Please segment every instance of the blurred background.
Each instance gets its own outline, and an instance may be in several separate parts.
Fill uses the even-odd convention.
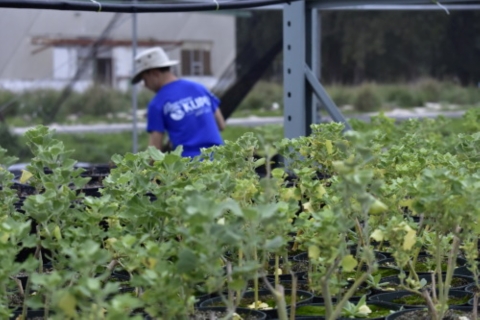
[[[57,129],[57,137],[75,152],[72,157],[82,162],[107,163],[115,152],[122,154],[132,150],[132,88],[128,83],[132,70],[132,14],[16,9],[1,9],[0,14],[0,29],[9,31],[0,33],[2,45],[0,51],[0,145],[19,158],[20,163],[29,160],[30,154],[21,134],[30,127],[41,123]],[[321,68],[318,75],[329,94],[347,118],[384,112],[388,114],[434,112],[460,112],[480,106],[480,11],[446,11],[321,11]],[[182,62],[174,71],[179,76],[201,82],[221,98],[223,111],[228,118],[228,128],[223,132],[224,140],[234,140],[246,131],[263,132],[265,124],[278,140],[283,137],[283,121],[282,10],[267,9],[210,12],[154,13],[137,14],[137,51],[153,46],[162,46],[172,58]],[[139,85],[138,90],[138,150],[144,150],[148,144],[144,127],[146,106],[153,95]]]

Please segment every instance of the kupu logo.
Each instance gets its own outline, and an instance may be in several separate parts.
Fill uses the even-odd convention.
[[[186,114],[202,114],[211,107],[211,103],[210,99],[206,96],[200,96],[193,99],[192,97],[188,97],[171,103],[167,103],[164,107],[164,114],[169,115],[172,120],[178,121],[182,120]]]
[[[170,116],[173,120],[178,121],[184,118],[185,114],[185,113],[180,105],[176,104],[170,104],[169,112]]]

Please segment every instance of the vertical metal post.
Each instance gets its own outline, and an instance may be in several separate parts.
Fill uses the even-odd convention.
[[[318,27],[319,23],[318,18],[318,10],[314,8],[312,9],[307,9],[306,15],[310,18],[306,20],[306,24],[307,52],[307,57],[306,62],[311,68],[315,72],[317,72],[319,63],[318,46],[319,37],[318,32]],[[316,96],[313,92],[310,86],[307,85],[306,89],[307,97],[311,102],[307,104],[307,109],[309,105],[310,107],[306,110],[310,115],[309,123],[317,123],[320,114],[318,111],[319,102]],[[308,131],[310,134],[310,124],[308,127]]]
[[[137,110],[138,106],[137,95],[137,85],[132,85],[132,122],[133,120],[132,137],[133,141],[132,146],[132,152],[137,154],[138,148],[138,139],[137,116]],[[136,73],[135,61],[135,57],[137,53],[137,15],[134,11],[132,14],[132,76]],[[134,5],[138,0],[132,0]]]
[[[315,56],[312,66],[312,70],[317,74],[317,78],[321,81],[322,64],[322,56],[321,52],[322,48],[322,43],[321,10],[313,10],[316,17],[316,25],[315,27],[317,31],[316,36],[314,40],[316,45],[314,47],[315,52],[311,54]],[[314,107],[315,113],[314,119],[316,123],[322,123],[322,118],[321,113],[322,107],[321,103],[317,99],[317,105]]]
[[[296,1],[284,4],[283,15],[283,42],[284,64],[284,136],[287,138],[294,138],[307,135],[307,128],[309,125],[306,120],[312,116],[307,116],[306,99],[306,82],[304,74],[304,70],[306,55],[305,18],[305,1]]]

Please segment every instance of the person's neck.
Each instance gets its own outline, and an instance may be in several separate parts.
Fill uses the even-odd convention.
[[[179,79],[175,76],[175,75],[171,73],[166,73],[161,82],[161,88],[166,85]]]

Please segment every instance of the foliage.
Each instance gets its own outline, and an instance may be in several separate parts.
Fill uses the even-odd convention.
[[[29,130],[24,137],[33,156],[26,170],[17,181],[6,169],[14,160],[0,149],[0,203],[1,207],[0,244],[5,261],[0,266],[0,313],[6,317],[12,310],[8,300],[13,291],[21,297],[20,313],[35,308],[51,319],[140,319],[144,314],[161,319],[186,319],[193,311],[199,295],[216,293],[232,316],[247,290],[252,290],[255,302],[259,302],[259,282],[266,281],[269,262],[274,259],[276,271],[281,258],[289,268],[288,249],[290,241],[307,256],[309,289],[323,294],[326,319],[336,319],[339,315],[361,316],[371,312],[362,299],[355,306],[348,301],[361,285],[383,286],[379,276],[374,276],[378,266],[374,245],[383,244],[399,269],[400,287],[425,297],[432,318],[441,319],[448,306],[447,298],[457,258],[463,253],[476,273],[479,229],[477,225],[480,203],[478,110],[472,109],[461,119],[411,120],[398,124],[382,115],[372,117],[370,124],[352,123],[356,131],[345,132],[342,124],[334,123],[314,125],[310,136],[278,141],[276,127],[257,134],[250,132],[227,144],[202,150],[202,155],[193,159],[180,157],[181,149],[165,154],[152,147],[135,154],[128,152],[112,155],[110,173],[103,177],[97,193],[87,196],[89,178],[72,157],[73,151],[43,125]],[[429,291],[415,269],[420,251],[425,251],[436,275],[435,291]],[[287,307],[279,276],[275,273],[275,286],[267,285],[274,297],[280,320],[287,320]],[[271,156],[278,152],[286,158],[286,168],[270,167]],[[18,186],[30,187],[30,194],[19,194]],[[264,164],[266,174],[259,175],[256,170]],[[20,275],[28,275],[25,283],[19,280]],[[295,299],[292,295],[291,312],[295,309]]]
[[[480,75],[480,70],[474,58],[479,56],[480,48],[478,40],[480,13],[475,11],[463,11],[451,12],[447,15],[443,10],[432,12],[382,11],[332,11],[322,13],[322,77],[326,83],[359,84],[365,81],[390,82],[413,81],[423,77],[430,77],[438,79],[452,79],[464,85],[477,85]]]
[[[361,112],[376,111],[380,109],[381,105],[381,100],[374,87],[374,85],[370,84],[365,84],[358,88],[357,94],[353,103],[354,103],[355,109]]]

